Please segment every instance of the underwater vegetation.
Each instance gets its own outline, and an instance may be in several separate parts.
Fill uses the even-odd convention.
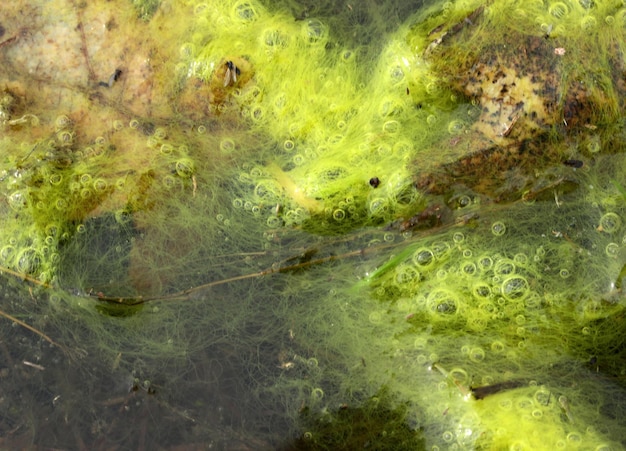
[[[626,272],[626,175],[624,114],[626,93],[626,4],[616,0],[535,2],[492,1],[418,2],[261,2],[256,0],[57,2],[3,6],[0,39],[0,271],[1,384],[9,388],[0,403],[0,446],[43,447],[238,449],[621,449],[626,446],[626,337],[624,279]]]

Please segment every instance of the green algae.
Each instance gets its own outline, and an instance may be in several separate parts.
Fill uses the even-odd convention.
[[[90,424],[80,419],[77,402],[54,411],[59,422],[64,413],[92,431],[89,440],[121,441],[114,414],[131,399],[143,406],[133,419],[157,411],[186,432],[169,443],[211,442],[234,424],[257,447],[279,446],[275,435],[297,437],[312,426],[313,448],[346,445],[354,418],[371,428],[352,430],[354,439],[382,427],[375,440],[379,448],[396,446],[399,432],[416,446],[481,448],[616,448],[623,444],[623,365],[624,177],[622,120],[624,6],[611,2],[514,5],[509,2],[435,4],[385,28],[385,39],[363,50],[372,37],[354,35],[340,18],[357,14],[349,9],[331,18],[334,5],[286,7],[239,1],[158,6],[141,28],[151,36],[172,18],[187,17],[183,30],[175,29],[158,58],[175,53],[177,58],[154,71],[155,99],[172,98],[170,103],[142,116],[129,108],[121,91],[132,81],[131,66],[112,87],[73,86],[109,119],[89,128],[77,110],[37,111],[13,92],[3,105],[2,220],[1,265],[29,282],[29,286],[8,275],[4,281],[5,309],[55,337],[76,362],[91,362],[75,372],[96,384],[91,372],[109,374],[132,388],[95,389],[94,404],[111,408]],[[542,88],[516,91],[525,104],[479,92],[498,70],[508,74],[502,88],[536,76]],[[524,66],[506,46],[511,34],[537,55]],[[383,408],[372,404],[383,386],[389,395]],[[513,108],[489,118],[498,99]],[[384,22],[363,19],[362,28],[380,29]],[[24,360],[32,350],[17,347],[14,356]],[[30,113],[43,120],[10,123]],[[266,415],[281,433],[267,432]],[[471,67],[489,68],[482,79]],[[58,383],[67,399],[73,387]],[[590,59],[597,71],[582,71]],[[61,375],[61,364],[45,363]],[[571,97],[585,101],[568,108]],[[599,17],[610,26],[596,27]]]

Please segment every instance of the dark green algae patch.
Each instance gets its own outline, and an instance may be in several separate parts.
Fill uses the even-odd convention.
[[[389,5],[280,4],[237,1],[216,4],[137,2],[123,14],[125,2],[31,6],[30,40],[8,21],[0,44],[3,86],[0,109],[3,130],[1,174],[2,352],[0,383],[8,388],[0,404],[0,444],[10,448],[185,449],[431,449],[449,447],[484,449],[622,449],[624,425],[624,198],[624,4],[609,1],[514,4],[504,1]],[[28,67],[63,67],[47,58],[52,46],[81,69],[62,72]]]

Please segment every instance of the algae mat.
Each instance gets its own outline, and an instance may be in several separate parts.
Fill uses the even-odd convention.
[[[402,2],[106,1],[89,3],[58,0],[46,2],[18,2],[0,7],[0,87],[1,157],[0,447],[10,449],[622,449],[626,444],[624,284],[626,262],[624,124],[626,5],[618,1],[511,2]]]

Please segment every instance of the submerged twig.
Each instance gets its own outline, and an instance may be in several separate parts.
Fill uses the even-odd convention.
[[[135,306],[149,302],[160,301],[184,300],[189,298],[192,294],[200,292],[212,287],[226,284],[237,281],[261,277],[277,273],[293,272],[293,271],[342,259],[361,256],[380,248],[370,248],[353,251],[339,255],[332,255],[316,259],[309,259],[296,264],[276,268],[272,267],[255,273],[245,274],[215,281],[197,286],[189,289],[166,295],[151,297],[144,297],[140,296],[132,297],[124,297],[106,296],[100,293],[89,294],[96,300],[106,302],[130,306]]]
[[[478,387],[470,387],[470,390],[473,396],[476,400],[481,400],[491,395],[525,386],[527,385],[527,381],[517,380],[511,380]]]
[[[25,328],[38,335],[47,341],[51,344],[60,348],[61,349],[65,349],[61,345],[57,343],[48,336],[42,332],[30,325],[1,310],[0,311],[0,315],[8,319]]]

